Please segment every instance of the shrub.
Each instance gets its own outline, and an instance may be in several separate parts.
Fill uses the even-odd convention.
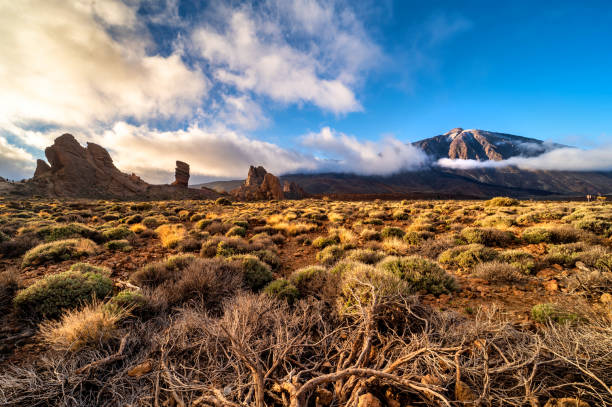
[[[392,237],[384,240],[382,244],[382,248],[386,253],[394,255],[402,255],[407,253],[410,248],[408,244],[402,239],[396,237]]]
[[[497,256],[497,252],[493,249],[484,246],[479,244],[471,244],[469,245],[464,245],[449,249],[440,254],[438,260],[440,263],[467,269],[475,266],[480,263],[494,260]]]
[[[19,285],[19,279],[17,271],[13,269],[8,269],[0,272],[0,312],[4,313],[6,307],[10,305],[17,290]]]
[[[409,214],[404,211],[406,210],[400,209],[395,211],[394,211],[392,215],[392,218],[398,220],[405,220],[409,219]]]
[[[137,312],[147,307],[148,303],[148,299],[140,291],[126,290],[122,290],[110,299],[108,303],[109,306],[130,311],[131,312]]]
[[[141,203],[136,203],[131,205],[130,208],[133,211],[148,211],[152,209],[153,207],[154,206],[150,203],[143,202]]]
[[[84,273],[88,273],[88,272],[101,274],[110,275],[111,274],[111,270],[105,267],[101,266],[94,265],[87,263],[80,262],[72,265],[68,270],[78,272]]]
[[[574,313],[569,312],[562,309],[558,306],[554,304],[548,303],[537,304],[531,308],[531,316],[533,320],[540,323],[544,323],[553,322],[562,324],[576,321],[578,319],[578,315]]]
[[[494,207],[502,207],[515,206],[519,204],[521,202],[516,199],[507,197],[495,197],[483,203],[485,206]]]
[[[192,238],[187,238],[181,241],[180,241],[177,247],[180,252],[198,252],[201,250],[202,244],[199,240]]]
[[[279,269],[282,264],[280,258],[273,251],[265,249],[262,249],[254,251],[250,253],[255,256],[270,266],[274,270]]]
[[[94,254],[97,248],[96,244],[90,240],[86,239],[69,239],[51,242],[39,245],[31,249],[25,254],[22,262],[22,266],[38,265],[48,262],[53,262],[62,261],[70,259],[76,259]]]
[[[255,291],[259,290],[273,280],[273,275],[269,266],[261,261],[256,257],[252,255],[242,255],[230,258],[230,260],[235,261],[240,265],[243,275],[245,285]]]
[[[487,262],[476,265],[473,272],[478,277],[490,282],[499,283],[514,283],[526,280],[525,279],[525,274],[521,272],[518,268],[510,264],[497,261],[490,262]]]
[[[581,230],[589,231],[599,235],[609,236],[609,232],[612,227],[612,222],[608,220],[600,219],[593,217],[586,217],[572,223]]]
[[[226,234],[226,236],[230,237],[233,236],[238,236],[242,237],[246,236],[246,232],[247,232],[245,228],[240,226],[233,226]]]
[[[215,202],[216,205],[229,206],[233,205],[232,204],[232,203],[229,199],[225,198],[218,198]]]
[[[409,244],[413,245],[417,245],[423,242],[423,241],[435,238],[435,234],[431,232],[427,231],[413,231],[415,230],[407,232],[404,236],[404,240]]]
[[[70,238],[81,237],[100,242],[102,241],[103,237],[100,232],[85,225],[77,223],[71,223],[64,225],[56,225],[46,226],[39,229],[36,232],[38,236],[48,242],[60,240],[64,240]]]
[[[148,228],[152,229],[155,228],[161,224],[163,222],[158,218],[153,216],[149,216],[144,218],[141,223]]]
[[[530,244],[545,243],[571,243],[580,240],[581,236],[580,232],[568,226],[554,227],[543,227],[540,226],[536,227],[531,227],[524,230],[522,234],[523,240]]]
[[[209,225],[213,223],[214,220],[212,219],[202,219],[198,221],[197,221],[195,225],[194,226],[195,229],[202,230],[206,229]]]
[[[293,304],[299,297],[300,293],[296,287],[287,280],[280,278],[282,279],[277,279],[271,282],[264,288],[263,292],[270,296],[278,299],[287,301],[289,304]]]
[[[371,249],[354,249],[356,250],[351,250],[345,258],[346,260],[351,261],[355,261],[360,262],[366,264],[370,264],[372,265],[378,263],[381,259],[385,257],[384,253]]]
[[[105,274],[93,272],[82,272],[73,270],[46,276],[30,286],[18,292],[14,300],[14,304],[18,312],[29,317],[38,318],[44,317],[53,318],[60,316],[65,309],[73,309],[85,302],[95,299],[102,299],[106,297],[112,292],[113,284],[112,280]]]
[[[102,234],[105,240],[118,240],[125,239],[134,233],[128,228],[124,226],[120,226],[118,227],[112,228],[104,230]]]
[[[113,240],[106,243],[105,244],[106,249],[110,251],[117,251],[128,252],[132,250],[132,247],[128,241],[128,240],[123,239],[121,240]]]
[[[383,259],[376,267],[397,275],[404,281],[408,283],[409,287],[412,292],[423,291],[437,295],[444,293],[448,293],[457,289],[457,285],[453,277],[448,274],[437,264],[420,256],[415,255],[407,257],[395,257],[391,256]]]
[[[529,253],[519,249],[510,249],[502,252],[498,254],[498,257],[501,262],[507,263],[514,267],[524,274],[531,274],[536,270],[536,265],[535,258]]]
[[[361,238],[367,241],[380,241],[381,239],[381,234],[377,230],[369,228],[365,228],[367,229],[362,230],[360,234]]]
[[[362,307],[371,305],[375,297],[378,301],[399,296],[409,296],[413,291],[406,281],[402,280],[398,275],[380,268],[358,263],[354,266],[349,268],[342,274],[339,287],[338,310],[341,315],[347,315],[360,314]]]
[[[85,348],[92,348],[96,349],[117,338],[118,334],[117,323],[124,317],[126,313],[123,309],[116,307],[108,307],[101,303],[87,305],[81,309],[69,311],[58,321],[45,321],[40,326],[40,334],[44,342],[56,350],[65,351],[78,351]]]
[[[147,230],[147,228],[142,224],[134,224],[129,228],[131,232],[135,233],[136,234],[140,234],[143,232]]]
[[[470,243],[482,244],[488,246],[502,246],[510,244],[514,240],[514,236],[511,232],[499,230],[494,228],[477,228],[469,227],[462,230],[461,237]]]
[[[405,231],[400,228],[394,227],[386,227],[382,229],[381,233],[381,237],[384,239],[396,237],[397,238],[403,238],[405,234]]]
[[[318,266],[308,266],[295,271],[290,275],[289,280],[297,289],[302,296],[313,296],[319,298],[325,290],[326,286],[329,282],[330,278],[329,273],[324,267]]]
[[[325,265],[332,265],[338,261],[344,256],[345,252],[344,248],[339,245],[332,245],[324,248],[324,249],[317,253],[316,258],[317,261]]]
[[[340,240],[338,236],[320,236],[318,237],[312,241],[312,246],[316,248],[321,249],[325,248],[325,247],[340,243]]]
[[[186,231],[185,227],[181,224],[167,224],[158,227],[155,231],[156,234],[160,239],[163,247],[170,248],[176,248],[180,241],[184,239],[186,235]]]

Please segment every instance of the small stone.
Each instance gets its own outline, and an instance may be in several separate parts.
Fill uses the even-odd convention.
[[[552,398],[547,401],[544,407],[591,407],[588,403],[575,398]]]
[[[148,373],[152,370],[153,367],[151,361],[145,361],[128,371],[128,376],[133,377],[139,377],[144,375]]]
[[[464,406],[474,406],[473,400],[474,401],[478,398],[475,394],[467,384],[461,381],[457,381],[455,385],[455,397],[457,401],[462,402]]]
[[[558,291],[559,289],[558,283],[556,280],[552,279],[544,283],[544,286],[547,291]]]
[[[366,394],[361,395],[358,400],[358,407],[383,407],[381,401],[376,397],[370,393],[366,393]]]

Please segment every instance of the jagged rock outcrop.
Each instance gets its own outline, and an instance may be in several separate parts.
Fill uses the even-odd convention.
[[[284,187],[281,187],[281,183],[278,177],[268,172],[261,166],[258,167],[250,166],[247,178],[241,186],[230,191],[231,195],[240,200],[269,200],[274,199],[278,200],[285,199],[299,199],[305,196],[304,192],[297,184],[291,185],[286,183]],[[285,188],[289,194],[285,195]]]
[[[188,183],[190,176],[190,168],[188,164],[184,162],[180,161],[176,161],[175,180],[172,185],[188,188]]]
[[[283,194],[285,199],[301,199],[306,198],[307,194],[297,183],[293,182],[285,181],[283,187]]]
[[[51,172],[51,167],[43,160],[38,158],[37,162],[37,166],[34,174],[34,178],[39,178],[46,174]]]
[[[178,188],[167,185],[150,185],[135,174],[126,174],[116,168],[108,151],[101,146],[90,142],[84,147],[70,134],[64,134],[55,140],[53,145],[45,149],[45,154],[50,166],[42,160],[38,160],[36,171],[33,178],[28,183],[28,189],[37,194],[62,197],[105,198],[134,199],[146,199],[217,198],[219,194],[209,189],[193,189],[187,188],[189,176],[189,166],[184,163],[177,162],[177,180],[182,188]]]
[[[255,166],[250,166],[248,174],[244,184],[246,186],[259,186],[263,183],[265,175],[268,173],[263,166],[253,167]]]

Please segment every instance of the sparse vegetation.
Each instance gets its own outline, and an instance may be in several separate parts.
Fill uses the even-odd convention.
[[[29,200],[8,201],[0,199],[0,323],[5,329],[0,337],[0,405],[169,405],[302,407],[359,405],[360,397],[368,394],[388,406],[469,404],[458,399],[456,389],[469,389],[482,405],[544,405],[550,398],[579,397],[593,406],[612,404],[609,392],[612,338],[609,312],[612,284],[611,206],[606,202],[538,202],[499,198],[488,201],[344,201],[310,199],[291,201],[234,202],[196,201],[133,202]]]

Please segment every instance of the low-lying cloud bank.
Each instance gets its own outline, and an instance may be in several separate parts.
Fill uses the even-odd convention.
[[[435,163],[441,167],[461,170],[465,170],[485,168],[499,168],[513,166],[523,169],[528,170],[571,171],[612,171],[612,146],[607,146],[590,150],[567,147],[555,149],[544,153],[535,157],[512,157],[508,159],[499,161],[488,161],[466,160],[442,158]]]

